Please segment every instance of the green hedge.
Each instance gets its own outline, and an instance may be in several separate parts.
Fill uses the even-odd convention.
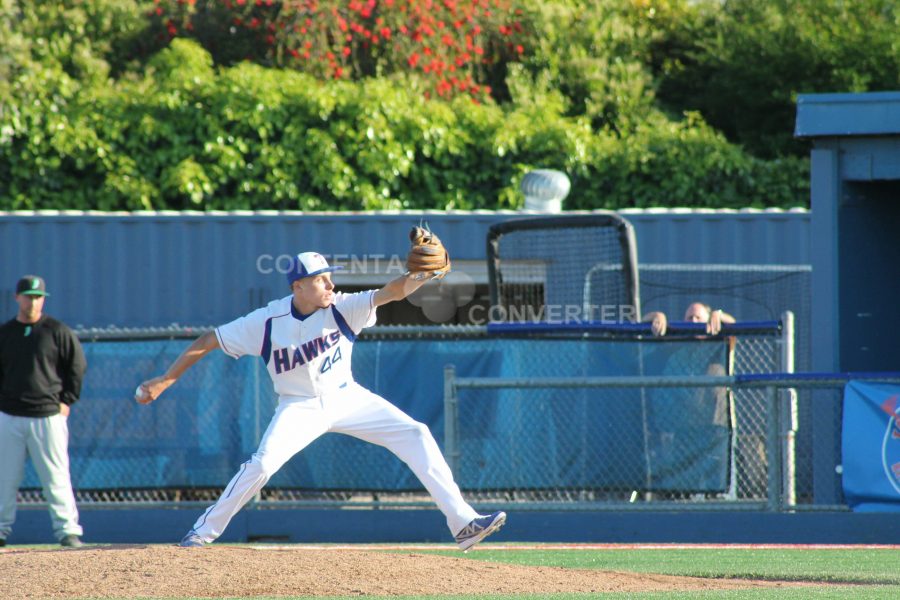
[[[451,102],[425,100],[410,81],[384,79],[323,83],[307,75],[244,64],[217,70],[209,54],[190,40],[178,40],[153,58],[144,77],[88,88],[70,97],[35,97],[0,125],[0,207],[7,209],[54,208],[116,210],[153,209],[268,209],[347,210],[409,208],[509,208],[521,205],[520,176],[534,168],[559,168],[574,180],[567,208],[619,208],[633,206],[762,206],[795,205],[807,199],[805,161],[774,163],[756,160],[729,143],[694,114],[677,123],[657,117],[626,136],[594,131],[587,119],[564,116],[564,103],[553,93],[510,105],[476,104],[463,97]]]
[[[900,48],[896,34],[900,8],[890,0],[611,0],[501,0],[505,13],[474,11],[467,27],[478,28],[489,63],[465,68],[478,84],[454,100],[423,100],[436,84],[424,75],[424,62],[409,67],[410,43],[379,46],[371,64],[361,59],[369,42],[358,38],[334,64],[341,67],[340,80],[314,80],[288,51],[324,35],[270,27],[293,14],[277,2],[226,5],[212,0],[0,0],[0,210],[27,208],[157,209],[270,208],[298,209],[435,208],[508,208],[522,204],[517,185],[523,173],[536,167],[564,169],[574,180],[568,208],[652,206],[792,206],[808,204],[808,142],[792,138],[796,93],[896,89],[900,81]],[[246,42],[267,65],[291,66],[286,72],[233,62],[251,54]],[[388,3],[359,21],[378,24]],[[413,0],[421,19],[433,20],[423,0]],[[342,2],[320,3],[320,17]],[[242,26],[225,28],[240,13]]]

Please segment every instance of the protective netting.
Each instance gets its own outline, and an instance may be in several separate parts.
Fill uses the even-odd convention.
[[[488,248],[492,302],[491,320],[507,322],[546,322],[601,321],[611,323],[639,320],[640,303],[637,285],[636,249],[631,225],[619,216],[611,214],[586,216],[575,219],[566,217],[516,220],[493,226],[489,234]]]
[[[785,312],[791,311],[795,318],[795,371],[806,371],[810,369],[811,269],[808,265],[664,264],[641,263],[639,268],[642,305],[644,312],[661,311],[667,313],[669,321],[680,321],[690,303],[699,301],[732,314],[739,322],[780,320]],[[749,372],[746,367],[757,368],[754,364],[742,365],[738,363],[737,368]]]
[[[670,321],[680,321],[690,303],[699,301],[732,314],[738,321],[777,320],[789,310],[794,316],[794,371],[808,371],[811,366],[811,268],[807,265],[665,264],[642,263],[639,267],[643,311],[661,311],[666,313]],[[736,420],[744,425],[736,441],[737,488],[740,498],[764,498],[767,483],[765,448],[765,392],[759,388],[734,390]],[[753,345],[742,344],[735,355],[734,374],[765,373],[782,370],[777,354],[757,351]],[[798,471],[797,491],[804,498],[810,498],[810,484],[808,480],[810,453],[796,455]],[[804,390],[799,392],[780,392],[798,394],[793,401],[803,422],[808,425],[816,416],[812,409],[812,391]],[[807,426],[797,431],[798,443],[805,448],[811,447],[812,428]]]

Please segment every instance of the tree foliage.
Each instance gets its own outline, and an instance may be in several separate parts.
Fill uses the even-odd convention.
[[[790,137],[797,92],[878,90],[898,87],[898,8],[886,0],[725,0],[611,0],[395,0],[210,1],[170,0],[0,0],[0,209],[268,209],[345,210],[412,208],[516,208],[523,202],[517,186],[523,174],[535,168],[563,169],[574,181],[567,208],[795,206],[808,202],[808,162],[805,149]]]
[[[666,14],[660,20],[661,36],[654,42],[652,61],[659,85],[659,100],[674,111],[695,110],[730,139],[759,157],[800,156],[808,151],[806,144],[792,139],[797,94],[802,93],[858,92],[900,89],[900,4],[893,0],[713,0],[702,0],[689,10]]]

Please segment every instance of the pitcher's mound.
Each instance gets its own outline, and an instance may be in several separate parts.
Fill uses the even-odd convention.
[[[565,592],[621,592],[715,590],[794,585],[789,583],[695,578],[595,570],[521,566],[426,554],[352,550],[315,550],[296,548],[261,549],[215,545],[199,549],[136,545],[127,546],[97,546],[74,550],[35,550],[8,548],[0,553],[0,570],[3,574],[5,598],[128,598],[296,596],[535,594]]]

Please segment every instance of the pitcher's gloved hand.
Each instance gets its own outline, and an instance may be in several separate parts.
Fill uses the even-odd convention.
[[[438,237],[427,228],[416,226],[411,229],[409,236],[411,247],[407,256],[407,270],[417,279],[429,278],[434,279],[440,279],[451,271],[451,262],[447,251]]]

